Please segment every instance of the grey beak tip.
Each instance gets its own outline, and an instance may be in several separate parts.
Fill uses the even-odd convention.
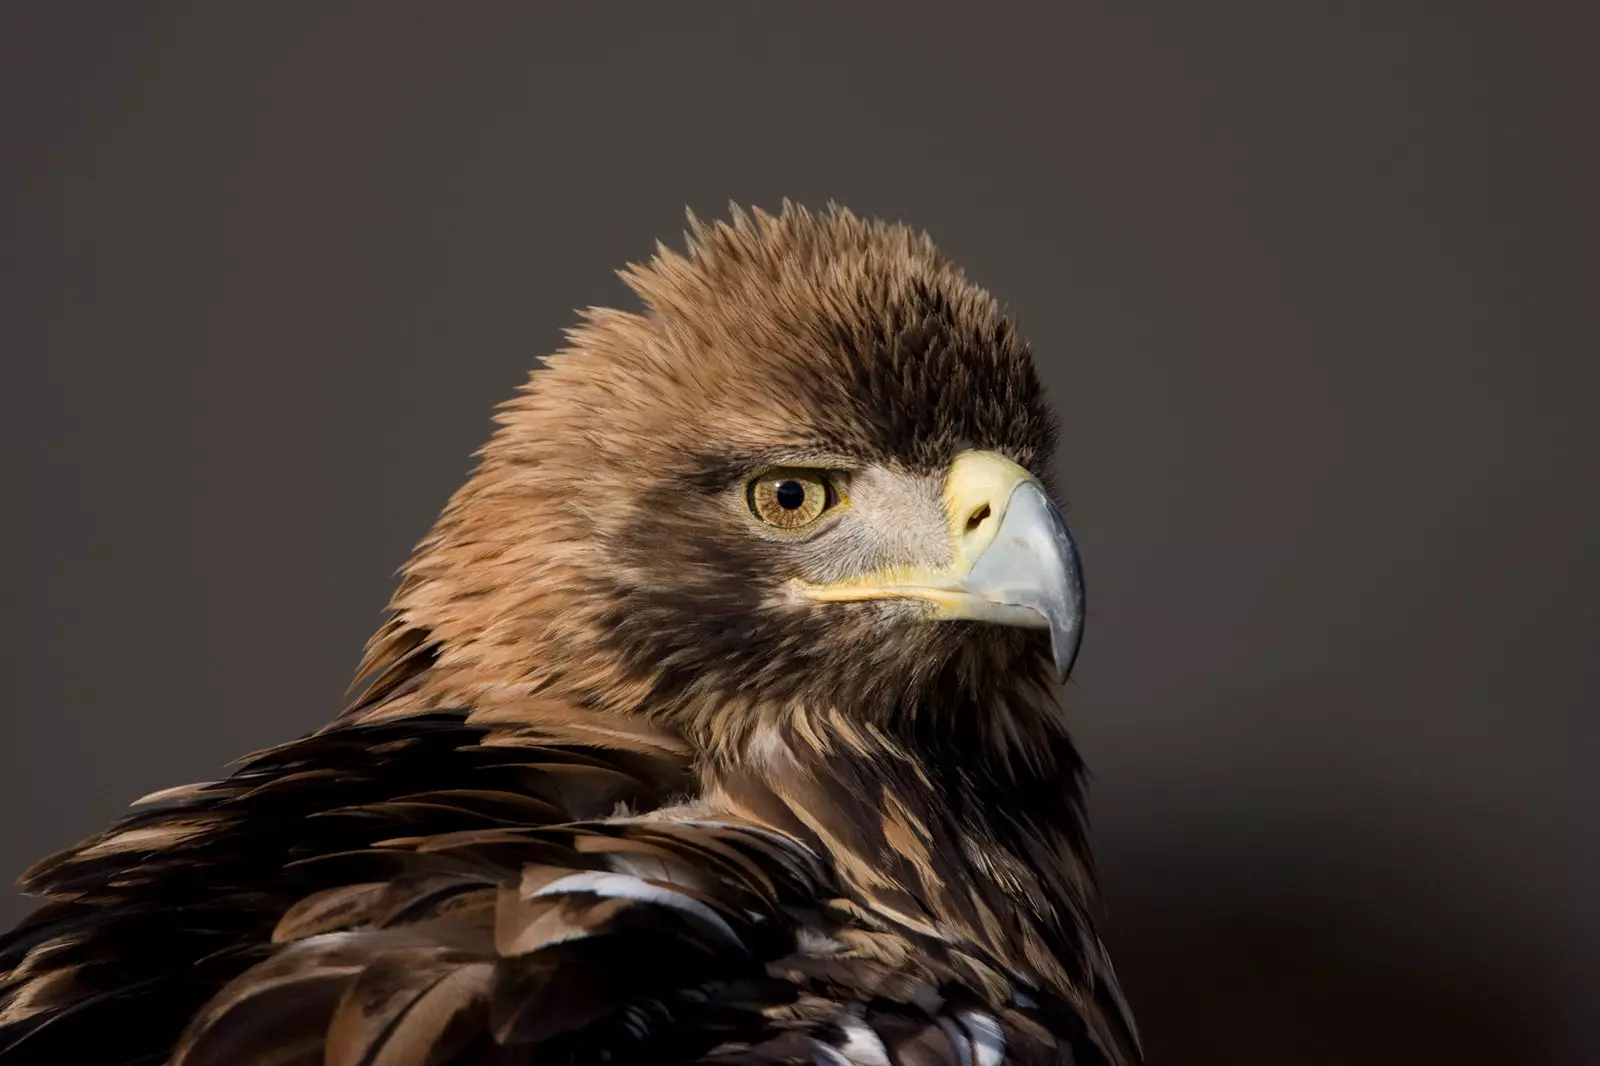
[[[1067,593],[1065,619],[1051,619],[1052,653],[1059,683],[1064,683],[1069,677],[1080,649],[1087,612],[1086,595],[1080,558],[1075,540],[1058,509],[1051,503],[1049,509],[1059,550],[1065,563]]]
[[[1064,633],[1054,627],[1051,631],[1052,655],[1058,682],[1064,683],[1068,680],[1077,656],[1081,639],[1081,628],[1075,625],[1070,633]]]

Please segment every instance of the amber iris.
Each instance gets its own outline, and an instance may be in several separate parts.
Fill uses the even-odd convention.
[[[819,471],[792,469],[768,471],[750,483],[748,489],[748,503],[753,514],[765,524],[782,530],[796,530],[812,524],[837,502],[837,495],[827,477]]]

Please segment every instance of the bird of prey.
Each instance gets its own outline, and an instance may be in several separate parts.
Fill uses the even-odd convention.
[[[1056,421],[1011,315],[917,231],[832,208],[815,213],[787,204],[776,214],[735,210],[727,223],[690,220],[686,246],[623,271],[639,310],[591,309],[501,412],[473,472],[411,556],[344,710],[320,731],[244,759],[226,778],[146,796],[113,828],[33,867],[23,887],[44,902],[0,942],[0,1063],[4,1066],[476,1066],[482,1064],[785,1066],[1124,1066],[1141,1061],[1139,1038],[1096,926],[1101,907],[1086,839],[1081,767],[1059,699],[1085,620],[1079,560],[1052,488]]]

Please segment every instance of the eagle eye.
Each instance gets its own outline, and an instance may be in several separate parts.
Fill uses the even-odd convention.
[[[811,524],[839,502],[838,494],[829,478],[820,471],[803,469],[786,468],[768,471],[748,483],[747,499],[751,512],[766,525],[784,530],[796,530]]]

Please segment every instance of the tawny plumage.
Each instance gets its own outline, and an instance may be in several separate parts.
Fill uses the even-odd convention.
[[[45,903],[0,943],[0,1064],[175,1064],[179,1066],[432,1066],[500,1063],[682,1063],[946,1066],[1139,1062],[1138,1039],[1094,923],[1099,904],[1083,827],[1081,771],[1058,700],[1083,622],[1076,554],[1050,493],[1054,425],[1024,341],[1000,306],[911,229],[788,207],[711,226],[692,221],[688,250],[624,272],[643,311],[592,310],[503,412],[477,469],[417,549],[362,666],[360,695],[324,730],[247,759],[226,779],[151,796],[111,830],[33,868],[23,884]]]

